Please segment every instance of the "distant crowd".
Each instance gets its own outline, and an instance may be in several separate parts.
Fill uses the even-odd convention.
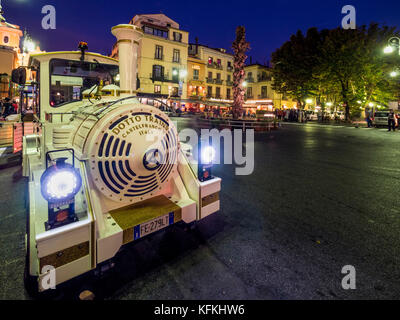
[[[279,120],[283,121],[296,122],[307,122],[308,119],[307,114],[305,110],[291,109],[276,109],[275,112],[275,117]]]

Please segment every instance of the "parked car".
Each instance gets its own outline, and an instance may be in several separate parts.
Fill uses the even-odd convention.
[[[333,110],[330,114],[330,119],[332,120],[336,120],[338,118],[340,120],[345,120],[345,115],[343,111],[339,111],[333,112]]]
[[[313,111],[307,111],[307,119],[311,121],[317,121],[318,119],[318,113]]]
[[[382,126],[386,126],[388,125],[388,121],[389,111],[377,111],[376,113],[375,111],[373,118],[372,117],[372,122],[373,126],[378,127]]]

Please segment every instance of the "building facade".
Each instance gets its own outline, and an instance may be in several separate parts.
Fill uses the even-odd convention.
[[[233,102],[233,93],[232,89],[233,81],[233,55],[226,52],[226,49],[215,49],[204,45],[196,44],[189,44],[189,56],[192,61],[199,61],[204,69],[199,69],[204,72],[204,77],[201,77],[201,83],[195,87],[195,83],[188,83],[190,92],[197,90],[201,87],[203,92],[203,95],[208,102]]]
[[[7,97],[11,95],[11,83],[10,78],[12,70],[18,67],[20,55],[20,39],[22,36],[22,32],[19,27],[19,26],[8,23],[4,17],[2,9],[0,3],[0,98]]]
[[[149,95],[163,99],[170,97],[175,97],[186,98],[187,91],[186,87],[187,75],[188,41],[189,33],[181,29],[178,23],[163,14],[148,14],[144,15],[136,15],[129,23],[139,27],[143,30],[143,37],[139,43],[138,58],[138,95],[143,94]],[[117,46],[113,46],[112,58],[118,58]]]
[[[256,110],[256,109],[260,110],[261,109],[271,111],[277,109],[296,108],[298,103],[289,99],[283,95],[273,90],[272,83],[273,81],[271,69],[265,65],[257,64],[253,64],[245,66],[245,85],[246,89],[245,98],[245,107]]]

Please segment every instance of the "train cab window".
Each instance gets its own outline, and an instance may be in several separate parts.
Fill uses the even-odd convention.
[[[95,95],[98,90],[99,86],[104,86],[110,84],[114,84],[119,85],[119,68],[115,65],[102,64],[95,62],[86,62],[58,59],[54,59],[50,61],[50,105],[53,107],[57,107],[65,104],[82,100],[85,95],[90,96],[91,94]]]

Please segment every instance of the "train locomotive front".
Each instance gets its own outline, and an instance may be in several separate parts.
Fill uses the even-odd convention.
[[[154,107],[140,103],[135,96],[137,50],[140,44],[141,30],[131,25],[120,25],[113,28],[113,34],[117,37],[119,49],[119,71],[120,85],[97,83],[86,91],[86,100],[83,85],[87,79],[78,79],[77,72],[81,68],[86,76],[91,71],[107,70],[108,65],[116,66],[117,62],[107,57],[85,52],[61,52],[41,54],[31,58],[31,66],[38,70],[40,87],[40,109],[37,116],[37,131],[23,138],[23,172],[29,179],[28,224],[26,241],[27,257],[26,279],[40,291],[44,291],[87,272],[101,268],[109,262],[125,244],[132,242],[177,223],[194,223],[218,211],[221,180],[209,174],[210,165],[189,163],[187,151],[183,152],[176,127],[165,113]],[[54,74],[55,66],[60,61],[68,66],[63,69],[62,74]],[[80,98],[60,104],[57,97],[76,97],[78,91]],[[199,179],[199,171],[207,173]]]

